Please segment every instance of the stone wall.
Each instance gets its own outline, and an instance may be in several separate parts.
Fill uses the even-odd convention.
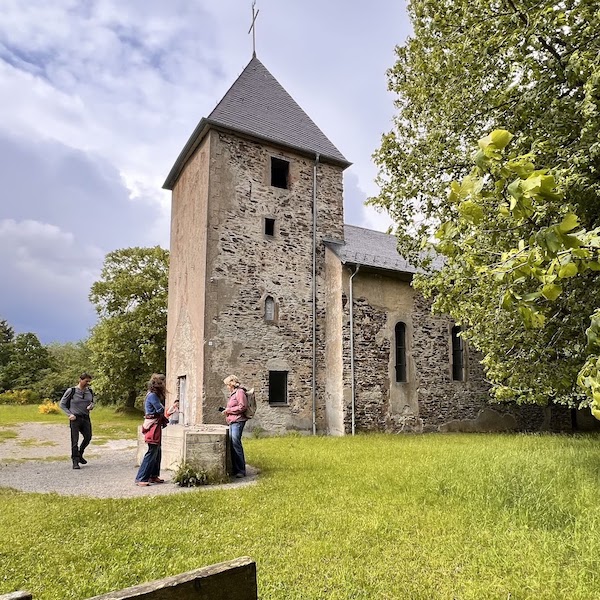
[[[204,349],[203,365],[199,364],[199,353],[192,354],[194,364],[186,363],[187,372],[169,373],[169,384],[172,388],[174,375],[186,375],[200,408],[196,412],[204,423],[223,423],[223,417],[216,409],[225,402],[223,378],[232,372],[256,392],[258,411],[247,428],[260,427],[273,433],[293,429],[310,431],[312,427],[312,217],[314,160],[213,130],[210,135],[205,273],[179,272],[178,277],[188,277],[187,303],[204,307],[203,337],[187,336]],[[318,284],[317,307],[317,398],[323,398],[325,385],[325,330],[324,237],[342,238],[343,232],[342,171],[340,167],[320,163],[317,168],[317,270]],[[268,404],[268,378],[270,370],[288,372],[288,404],[280,406]],[[271,156],[290,162],[289,189],[281,189],[270,185]],[[201,234],[186,228],[176,252],[195,254]],[[276,320],[269,322],[264,319],[265,300],[269,295],[276,301]],[[324,404],[318,403],[317,430],[326,430]],[[264,217],[275,218],[275,236],[264,234]],[[188,163],[185,170],[203,168],[205,162]],[[173,340],[181,341],[183,334],[173,334]]]
[[[414,291],[409,281],[398,275],[394,276],[362,269],[353,279],[355,379],[356,390],[355,425],[357,431],[415,432],[454,431],[571,431],[571,411],[564,407],[517,406],[513,404],[490,402],[489,390],[479,356],[465,346],[465,381],[453,381],[452,374],[451,330],[454,323],[446,316],[432,315],[430,302]],[[345,400],[344,427],[346,432],[351,432],[350,357],[349,313],[349,268],[344,268],[344,310],[344,374]],[[405,323],[407,342],[407,382],[395,382],[395,326],[398,321]]]

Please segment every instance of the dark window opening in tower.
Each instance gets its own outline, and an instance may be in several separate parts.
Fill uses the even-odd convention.
[[[289,189],[289,162],[284,160],[273,157],[271,157],[271,186],[272,186],[284,189]]]
[[[395,345],[396,355],[395,360],[396,382],[407,382],[406,353],[406,325],[402,322],[398,322],[395,327]]]
[[[269,371],[269,404],[287,404],[288,400],[287,395],[287,379],[288,371]]]
[[[453,326],[451,334],[452,342],[452,377],[454,381],[465,381],[464,355],[464,342],[460,334],[461,330],[460,326]]]
[[[273,218],[265,218],[264,225],[264,231],[265,235],[270,236],[274,236],[275,232],[275,219]]]

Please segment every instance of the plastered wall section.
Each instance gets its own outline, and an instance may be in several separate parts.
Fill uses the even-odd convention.
[[[205,395],[203,412],[206,423],[223,423],[222,416],[216,409],[226,400],[223,379],[228,373],[236,374],[245,385],[255,387],[258,409],[248,428],[259,427],[273,433],[291,430],[311,431],[312,425],[312,217],[314,160],[224,133],[212,133],[211,150],[207,250],[205,363]],[[343,237],[342,168],[319,163],[317,182],[317,321],[316,421],[318,430],[325,431],[325,375],[327,370],[325,356],[325,250],[322,237]],[[287,402],[280,405],[269,403],[269,374],[270,370],[287,372]],[[289,190],[271,186],[271,156],[289,161]],[[270,296],[275,301],[275,320],[265,320],[265,299]],[[264,218],[275,219],[274,236],[265,235]]]
[[[419,432],[541,430],[562,431],[570,429],[569,411],[563,407],[518,406],[510,403],[490,403],[489,389],[479,355],[466,345],[464,359],[466,367],[464,381],[455,381],[452,376],[451,319],[446,316],[431,314],[431,303],[412,288],[408,280],[361,271],[354,279],[354,335],[356,402],[356,431]],[[344,378],[345,432],[351,431],[351,412],[348,286],[350,270],[344,268]],[[407,382],[395,382],[395,326],[398,321],[404,322],[406,326]]]
[[[354,328],[355,424],[356,431],[411,431],[420,429],[418,397],[419,382],[413,349],[415,332],[413,317],[415,293],[409,282],[397,278],[366,272],[363,268],[352,280],[354,301],[353,312]],[[346,267],[343,272],[344,340],[344,361],[345,431],[351,431],[351,370],[349,285],[351,270]],[[394,330],[398,320],[406,324],[407,356],[407,382],[397,383],[395,375],[395,361]]]
[[[206,257],[209,189],[210,185],[210,149],[211,135],[209,134],[186,165],[175,185],[172,194],[168,314],[167,323],[167,403],[171,404],[178,391],[178,378],[186,377],[185,406],[181,406],[183,422],[190,425],[202,423],[203,369],[206,293]]]
[[[326,429],[328,435],[344,435],[343,355],[343,325],[342,286],[343,272],[341,262],[332,250],[326,246],[325,251],[326,279],[326,315],[325,319],[326,347],[325,360],[327,367],[325,374],[325,407]]]

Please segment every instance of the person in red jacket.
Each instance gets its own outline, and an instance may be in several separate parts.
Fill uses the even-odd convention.
[[[230,375],[223,380],[229,391],[229,398],[226,406],[223,412],[226,417],[226,421],[229,426],[233,472],[234,477],[241,478],[246,476],[246,469],[244,452],[241,439],[244,427],[247,420],[246,413],[248,405],[247,398],[244,390],[240,385],[239,379],[234,375]]]

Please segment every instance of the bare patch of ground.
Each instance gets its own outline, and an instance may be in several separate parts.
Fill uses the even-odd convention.
[[[11,488],[27,492],[85,496],[101,498],[127,498],[181,493],[218,488],[234,488],[250,484],[256,480],[257,471],[248,465],[248,477],[218,486],[206,486],[195,488],[182,488],[171,481],[173,473],[169,471],[161,473],[166,483],[142,487],[135,486],[137,441],[133,439],[113,440],[95,444],[94,439],[84,454],[89,463],[78,470],[73,470],[70,455],[70,433],[68,424],[64,425],[37,423],[26,423],[0,429],[17,432],[16,438],[0,438],[0,487]]]

